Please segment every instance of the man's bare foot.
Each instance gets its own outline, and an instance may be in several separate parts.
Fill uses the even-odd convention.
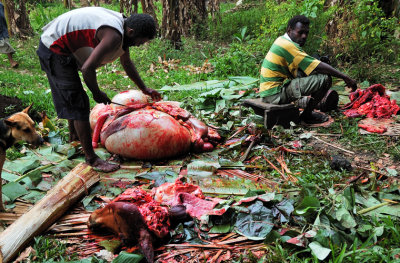
[[[110,163],[106,161],[105,161],[98,157],[94,159],[89,161],[87,159],[86,163],[93,167],[96,170],[106,173],[115,171],[119,169],[121,165],[117,164]]]

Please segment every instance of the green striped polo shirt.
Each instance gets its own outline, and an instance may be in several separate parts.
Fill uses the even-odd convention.
[[[294,79],[297,74],[298,69],[301,69],[307,76],[319,65],[320,61],[310,56],[303,51],[298,44],[292,41],[284,36],[277,38],[271,47],[262,64],[260,78],[260,87],[259,91],[263,92],[263,96],[268,96],[280,93],[283,83],[288,79]]]

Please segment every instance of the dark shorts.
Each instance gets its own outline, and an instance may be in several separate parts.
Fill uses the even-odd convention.
[[[58,117],[63,119],[89,121],[90,104],[88,96],[84,90],[79,76],[77,63],[73,56],[65,56],[56,54],[51,51],[40,41],[38,50],[37,50],[42,70],[46,72],[50,86],[55,107]]]

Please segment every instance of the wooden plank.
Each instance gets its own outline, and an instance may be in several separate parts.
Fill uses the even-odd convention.
[[[90,187],[100,180],[99,174],[86,164],[81,163],[72,170],[52,189],[30,210],[24,214],[0,234],[0,262],[10,262],[24,246],[34,237],[47,229],[61,217],[74,203],[82,198]]]

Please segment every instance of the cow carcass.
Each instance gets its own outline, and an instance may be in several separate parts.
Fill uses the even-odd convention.
[[[101,143],[109,152],[118,154],[124,157],[145,160],[152,160],[163,159],[185,154],[192,150],[196,152],[212,151],[221,138],[215,129],[209,127],[186,110],[179,107],[179,102],[169,101],[162,101],[153,103],[149,103],[147,97],[142,92],[134,90],[129,90],[118,94],[111,100],[117,104],[106,105],[104,104],[97,104],[90,113],[90,124],[93,131],[93,146],[97,147],[100,138]]]

